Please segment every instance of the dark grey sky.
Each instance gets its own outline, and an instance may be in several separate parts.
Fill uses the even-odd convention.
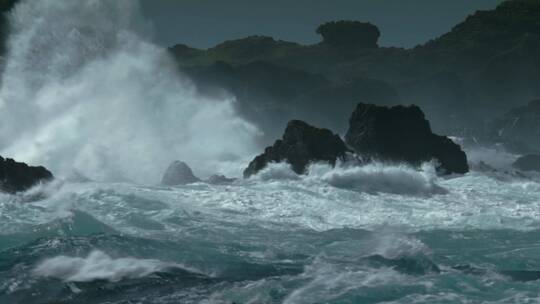
[[[368,21],[377,25],[382,32],[381,45],[410,47],[426,41],[450,30],[454,25],[463,20],[470,14],[479,9],[492,9],[503,0],[140,0],[145,14],[154,24],[154,37],[157,42],[167,46],[182,43],[201,48],[211,47],[225,40],[234,39],[256,34],[272,36],[279,39],[304,43],[313,43],[320,40],[315,33],[316,26],[326,21],[344,19]]]

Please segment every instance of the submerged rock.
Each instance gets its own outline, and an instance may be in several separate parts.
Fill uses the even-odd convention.
[[[15,193],[24,191],[29,189],[37,184],[50,181],[54,178],[52,173],[42,166],[34,167],[28,165],[24,163],[17,162],[10,158],[5,159],[0,156],[0,191],[10,193]]]
[[[406,106],[385,107],[360,103],[350,118],[348,131],[345,138],[348,145],[354,149],[356,153],[366,157],[399,162],[405,162],[416,165],[435,159],[439,162],[438,170],[445,174],[458,173],[462,174],[469,171],[466,154],[462,151],[461,147],[446,136],[440,136],[432,133],[430,125],[420,108],[416,106]]]
[[[524,171],[536,171],[540,172],[540,155],[534,154],[530,154],[532,155],[526,155],[519,158],[513,163],[513,167],[519,170]]]
[[[285,161],[291,165],[293,171],[300,175],[304,173],[309,163],[317,161],[324,161],[334,165],[338,159],[345,158],[346,154],[349,150],[339,136],[326,129],[319,129],[299,120],[292,120],[287,125],[282,139],[275,142],[274,145],[265,149],[264,153],[258,156],[252,161],[244,172],[244,177],[247,178],[258,172],[272,162],[280,162]]]
[[[163,185],[171,186],[180,185],[184,185],[202,181],[194,175],[190,167],[185,163],[181,161],[175,161],[170,164],[163,177],[161,183]]]
[[[228,184],[232,183],[237,179],[233,178],[229,178],[223,175],[217,175],[217,174],[209,177],[206,181],[209,184],[217,185],[224,184]]]

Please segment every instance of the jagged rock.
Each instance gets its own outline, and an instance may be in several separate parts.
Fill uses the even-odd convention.
[[[15,193],[27,190],[40,183],[47,182],[54,178],[52,173],[42,166],[36,167],[29,166],[24,163],[17,162],[10,158],[5,159],[0,156],[0,191],[10,193]]]
[[[293,120],[288,123],[282,139],[275,142],[273,146],[266,148],[264,153],[258,156],[252,161],[244,172],[245,179],[258,172],[272,162],[278,162],[285,161],[290,164],[294,172],[301,174],[305,173],[306,168],[310,162],[319,161],[326,161],[335,166],[336,161],[341,158],[345,158],[346,154],[349,150],[339,136],[326,129],[321,129],[311,126],[304,122],[299,120]]]
[[[161,184],[164,185],[171,186],[180,185],[184,185],[202,181],[194,175],[190,167],[185,163],[181,161],[173,161],[168,168],[163,176]]]
[[[419,165],[423,162],[435,159],[439,162],[439,171],[444,174],[459,173],[466,173],[469,169],[466,154],[462,151],[460,146],[447,137],[433,134],[430,125],[420,108],[416,106],[398,106],[390,108],[360,103],[351,116],[349,129],[346,135],[346,143],[354,149],[356,153],[369,158],[409,163],[415,165]]]
[[[519,158],[513,163],[513,167],[519,170],[524,171],[536,171],[540,172],[540,155],[534,154],[530,154],[532,155],[526,155]]]
[[[205,181],[209,184],[217,185],[228,184],[232,183],[237,179],[233,178],[227,178],[226,176],[222,175],[212,175]]]

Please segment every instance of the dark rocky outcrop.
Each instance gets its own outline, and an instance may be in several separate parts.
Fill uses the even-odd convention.
[[[0,191],[10,193],[15,193],[25,191],[38,184],[50,181],[54,178],[52,173],[42,166],[36,167],[29,166],[24,163],[17,162],[10,158],[5,159],[0,156]]]
[[[280,162],[285,161],[291,165],[293,171],[299,174],[305,173],[306,168],[310,162],[319,161],[324,161],[334,165],[338,159],[345,158],[346,154],[349,150],[339,136],[327,129],[321,129],[311,126],[304,122],[299,120],[293,120],[288,123],[282,139],[275,142],[273,146],[266,148],[264,153],[258,156],[252,161],[244,172],[245,179],[258,172],[272,162]]]
[[[161,183],[163,185],[171,186],[180,185],[184,185],[202,181],[194,175],[190,167],[185,163],[181,161],[175,161],[170,164],[163,177]]]
[[[443,173],[449,174],[454,173],[465,173],[469,171],[466,155],[459,146],[447,137],[433,134],[430,125],[420,108],[416,106],[408,106],[384,107],[360,103],[351,116],[349,129],[346,135],[346,143],[354,149],[356,153],[369,158],[409,163],[415,165],[435,159],[440,163],[439,170]]]
[[[513,163],[513,167],[519,170],[524,171],[536,171],[540,172],[540,155],[534,154],[530,154],[532,155],[526,155],[519,158]]]

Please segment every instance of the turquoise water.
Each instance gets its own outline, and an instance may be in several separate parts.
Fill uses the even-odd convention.
[[[179,187],[147,186],[157,183],[168,164],[176,158],[188,162],[202,178],[216,173],[239,176],[247,161],[262,150],[257,141],[261,131],[237,115],[234,96],[202,97],[192,82],[181,75],[165,49],[148,42],[146,22],[135,0],[21,0],[10,14],[10,33],[0,89],[0,155],[47,167],[58,176],[79,172],[94,181],[134,181],[130,183],[78,182],[60,181],[17,196],[0,195],[0,303],[10,303],[357,303],[540,303],[539,271],[540,177],[513,174],[473,172],[464,176],[437,178],[430,164],[417,171],[408,167],[377,164],[359,167],[312,165],[309,176],[299,177],[282,164],[275,164],[251,179],[218,186],[201,183]],[[511,163],[513,157],[493,149],[467,151],[470,162]]]
[[[213,186],[201,183],[180,187],[152,187],[129,184],[91,183],[67,183],[46,188],[49,198],[36,202],[23,202],[29,195],[3,196],[0,205],[0,303],[537,303],[540,299],[540,236],[540,181],[533,177],[516,177],[510,174],[490,174],[475,172],[460,177],[438,178],[427,167],[423,172],[407,168],[376,165],[353,170],[316,167],[308,177],[298,178],[288,174],[284,166],[276,165],[254,179],[225,186]]]

